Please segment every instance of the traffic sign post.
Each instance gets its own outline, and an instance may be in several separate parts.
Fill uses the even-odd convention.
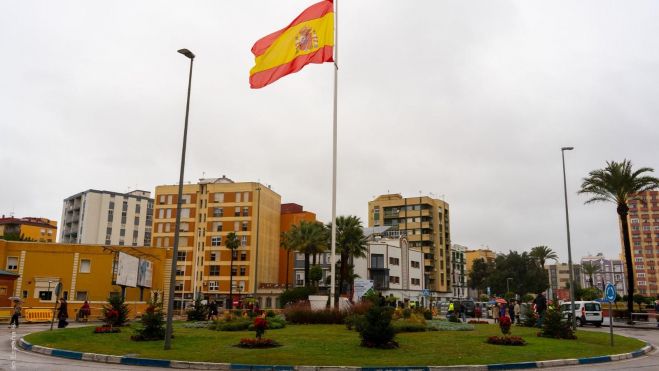
[[[605,288],[604,294],[604,298],[609,304],[609,311],[610,333],[610,342],[611,346],[614,346],[613,333],[613,328],[612,324],[613,320],[612,307],[612,302],[615,302],[617,295],[616,289],[614,285],[609,282]]]
[[[57,302],[61,293],[62,287],[62,283],[58,282],[55,287],[54,289],[55,293],[55,303],[53,308],[53,312],[51,318],[50,332],[51,330],[52,332],[55,317],[55,313],[57,308]]]

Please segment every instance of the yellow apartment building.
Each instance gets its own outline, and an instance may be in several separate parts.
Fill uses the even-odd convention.
[[[69,306],[69,316],[75,319],[75,314],[84,301],[88,300],[92,309],[92,317],[100,316],[101,309],[110,295],[121,295],[122,287],[116,284],[118,259],[120,254],[128,255],[132,259],[150,261],[151,273],[148,287],[125,287],[125,299],[131,310],[131,316],[137,316],[145,310],[147,300],[155,295],[162,299],[163,283],[167,258],[165,249],[73,244],[59,244],[0,240],[0,261],[4,264],[1,269],[7,273],[13,275],[13,279],[0,279],[0,306],[10,306],[10,297],[19,297],[23,302],[23,308],[53,308],[56,300],[55,286],[60,282],[62,286],[61,296],[67,299]]]
[[[368,203],[368,227],[385,226],[394,226],[393,232],[406,235],[410,245],[423,251],[424,255],[424,276],[423,289],[427,289],[435,293],[452,293],[450,258],[451,254],[450,249],[451,244],[449,216],[449,205],[445,201],[424,196],[404,198],[399,194],[388,194],[379,196]]]
[[[180,308],[198,298],[216,300],[221,305],[226,307],[229,292],[231,251],[225,247],[227,233],[235,232],[242,243],[234,253],[233,284],[234,301],[249,298],[259,301],[261,307],[272,307],[276,301],[276,294],[258,293],[259,286],[277,285],[279,277],[279,249],[281,197],[267,186],[252,182],[235,182],[223,176],[219,178],[202,179],[196,184],[184,184],[177,262],[175,295],[175,308]],[[156,186],[152,246],[158,248],[173,248],[178,190],[178,185]]]
[[[496,257],[496,253],[489,249],[481,249],[471,250],[467,249],[465,252],[466,264],[466,271],[468,275],[471,270],[475,260],[483,259],[486,262],[494,262]]]
[[[27,240],[42,242],[56,242],[57,232],[57,222],[46,218],[41,218],[29,217],[21,218],[5,217],[4,214],[0,220],[0,237],[6,234],[9,235],[21,236]]]
[[[628,223],[633,265],[633,271],[636,293],[646,296],[656,297],[659,293],[659,191],[646,191],[636,195],[634,200],[629,201]],[[624,248],[619,256],[625,265],[625,270],[631,268],[626,266]]]

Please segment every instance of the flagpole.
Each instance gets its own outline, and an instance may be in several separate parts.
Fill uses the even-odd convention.
[[[338,303],[335,292],[336,281],[335,277],[336,257],[336,196],[337,174],[337,119],[338,63],[338,0],[334,0],[334,82],[333,105],[333,153],[332,186],[332,209],[331,232],[331,280],[330,295],[331,297],[330,306],[335,308]]]

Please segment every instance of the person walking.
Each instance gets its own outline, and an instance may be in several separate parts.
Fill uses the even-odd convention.
[[[518,325],[520,324],[521,310],[521,306],[519,302],[520,301],[515,301],[514,307],[513,309],[514,315],[514,319]]]
[[[454,314],[455,306],[453,302],[450,302],[448,307],[447,314],[447,319],[451,319],[449,318]]]
[[[13,302],[13,310],[9,326],[11,329],[13,324],[17,329],[19,326],[19,318],[21,314],[21,310],[22,310],[20,303],[20,299],[14,299]]]
[[[459,306],[459,312],[461,320],[466,323],[466,307],[464,304],[460,303]]]
[[[60,300],[60,305],[58,309],[57,315],[58,321],[58,328],[65,328],[68,324],[67,320],[68,318],[68,308],[66,300],[62,297]]]
[[[218,306],[214,299],[209,303],[209,320],[217,320],[218,312]]]
[[[500,313],[500,310],[499,303],[495,303],[492,309],[492,312],[495,324],[498,323],[501,311]]]
[[[538,313],[538,320],[536,326],[538,327],[542,327],[543,322],[545,313],[547,308],[547,303],[546,299],[542,293],[543,292],[539,292],[533,302],[535,304],[537,315]]]
[[[80,314],[79,317],[82,322],[87,322],[91,312],[90,306],[87,300],[85,300],[79,311]]]

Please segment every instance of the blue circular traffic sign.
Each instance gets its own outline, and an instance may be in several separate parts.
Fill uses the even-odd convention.
[[[608,282],[605,288],[605,300],[609,302],[615,302],[617,295],[616,289],[614,285]]]

